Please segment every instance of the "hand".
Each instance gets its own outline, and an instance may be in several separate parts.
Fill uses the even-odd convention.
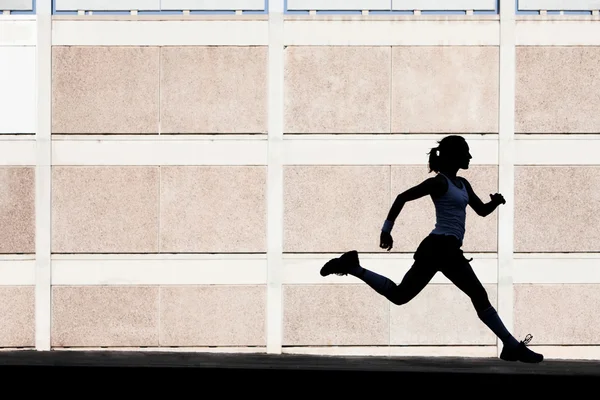
[[[382,231],[380,237],[380,247],[384,249],[391,250],[393,246],[393,239],[390,233],[387,233]]]
[[[506,203],[505,200],[501,194],[497,193],[495,194],[490,194],[491,201],[495,204],[504,204]]]

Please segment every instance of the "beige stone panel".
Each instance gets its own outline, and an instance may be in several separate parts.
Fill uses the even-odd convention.
[[[267,83],[268,51],[266,46],[210,46],[206,47],[165,47],[161,49],[161,133],[267,133],[268,87]]]
[[[139,167],[135,166],[115,167],[72,167],[53,167],[52,208],[52,250],[56,253],[142,253],[158,251],[159,172],[157,167]]]
[[[389,341],[389,302],[383,297],[366,285],[355,285],[285,285],[283,289],[283,344],[291,346],[316,345],[328,346],[349,345],[359,346],[376,345],[387,345]]]
[[[515,171],[515,252],[600,252],[600,232],[597,228],[600,224],[600,215],[598,211],[600,204],[600,168],[596,166],[516,166]]]
[[[499,47],[486,46],[399,46],[392,48],[392,101],[391,128],[393,133],[498,133],[498,93],[499,71]]]
[[[0,253],[35,253],[35,169],[31,167],[1,167],[0,172],[0,227]]]
[[[161,167],[161,212],[160,225],[161,243],[160,248],[162,252],[266,252],[266,166],[218,166],[214,167],[194,166],[184,167]]]
[[[600,345],[600,315],[598,311],[600,307],[600,284],[515,284],[514,289],[514,314],[515,336],[521,341],[528,333],[533,336],[531,345]]]
[[[33,347],[35,344],[35,291],[33,286],[0,286],[0,347]]]
[[[57,134],[145,134],[158,133],[159,125],[159,49],[155,47],[138,47],[116,46],[100,47],[54,46],[52,54],[53,69],[52,76],[52,133]]]
[[[150,346],[158,346],[158,333],[159,287],[121,286],[104,286],[68,287],[54,286],[52,293],[52,346],[59,347],[90,347],[105,346],[109,347]]]
[[[363,252],[381,252],[379,245],[380,230],[389,209],[390,187],[390,166],[285,166],[284,171],[284,252],[341,252],[353,249]]]
[[[435,228],[436,218],[435,206],[430,196],[406,203],[396,221],[392,233],[394,244],[392,251],[403,252],[414,252],[422,240]],[[466,252],[497,252],[497,219],[498,210],[485,218],[477,215],[470,206],[467,206],[466,231],[462,249]],[[467,179],[478,197],[485,203],[490,201],[489,195],[498,192],[498,172],[496,166],[489,166],[475,165],[466,170],[460,170],[457,175]],[[428,165],[400,165],[391,167],[391,204],[399,194],[431,177],[435,177],[435,172],[429,173]]]
[[[314,47],[308,46],[296,47],[290,46],[285,49],[285,120],[284,133],[390,133],[390,92],[391,56],[389,47],[333,46]]]
[[[479,319],[469,297],[454,285],[446,284],[430,284],[409,303],[399,306],[392,304],[390,314],[390,338],[392,345],[492,345],[496,344],[496,338],[492,331]],[[496,285],[484,285],[491,303],[496,306]]]
[[[182,286],[162,287],[160,299],[160,346],[266,346],[266,286],[236,286],[220,285],[218,286]]]
[[[600,98],[598,94],[600,90],[600,46],[524,46],[516,48],[516,103],[515,128],[517,133],[600,133]]]

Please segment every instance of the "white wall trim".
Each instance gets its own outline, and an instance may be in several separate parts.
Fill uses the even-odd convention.
[[[203,165],[266,165],[268,148],[266,134],[260,138],[252,137],[234,139],[230,138],[223,139],[215,137],[168,137],[156,135],[151,139],[142,140],[133,138],[68,140],[70,139],[52,140],[53,165]]]
[[[23,138],[18,138],[11,135],[11,138],[4,138],[5,135],[0,135],[0,166],[36,166],[36,140],[34,135],[23,135]]]
[[[588,19],[562,20],[539,20],[519,19],[516,24],[516,46],[596,46],[600,45],[600,21],[597,17]]]
[[[364,285],[364,282],[352,276],[341,276],[333,275],[326,277],[322,277],[319,272],[321,267],[330,259],[339,256],[339,254],[324,254],[298,255],[286,254],[283,258],[283,284],[316,285],[351,284]],[[412,254],[360,254],[361,266],[383,275],[398,283],[402,280],[405,274],[413,263]],[[472,266],[482,283],[495,285],[497,281],[497,259],[495,254],[487,254],[469,253],[469,257],[473,257]],[[439,273],[432,279],[431,284],[452,284],[443,274]]]
[[[226,346],[220,347],[173,347],[169,346],[165,347],[125,347],[53,347],[53,351],[71,352],[90,351],[96,351],[107,352],[111,351],[118,352],[130,351],[139,352],[149,352],[188,353],[190,352],[195,353],[199,352],[204,353],[215,353],[219,354],[234,353],[242,353],[246,354],[250,353],[259,354],[264,354],[266,350],[265,346],[237,347],[230,347]]]
[[[37,91],[36,152],[35,201],[35,218],[36,222],[35,233],[36,242],[35,291],[35,347],[39,350],[50,350],[51,346],[51,214],[51,122],[52,115],[51,110],[52,92],[51,41],[52,21],[51,17],[52,7],[51,0],[37,0],[37,9],[36,83]]]
[[[171,136],[157,135],[138,137],[97,136],[95,135],[71,137],[54,135],[53,140],[53,165],[267,165],[270,144],[267,135],[206,136],[188,135],[175,135]],[[362,165],[423,164],[427,162],[427,152],[442,135],[364,135],[303,135],[297,136],[287,135],[279,142],[281,154],[277,156],[282,165]],[[497,145],[497,135],[464,135],[469,141],[474,155],[473,164],[496,165],[498,156]]]
[[[144,134],[134,135],[121,134],[107,135],[85,134],[78,135],[72,134],[52,134],[53,141],[68,141],[83,142],[87,141],[112,142],[126,142],[130,141],[141,142],[145,142],[192,141],[210,141],[223,142],[244,140],[245,141],[267,141],[267,134],[161,134]]]
[[[566,259],[576,261],[582,259],[600,259],[600,253],[593,252],[585,253],[523,253],[515,252],[512,259],[519,260],[531,259],[556,260],[562,260]]]
[[[265,254],[71,254],[52,256],[51,285],[267,285],[268,281],[269,256]],[[597,267],[600,261],[600,253],[572,254],[549,253],[521,254],[516,253],[513,261],[512,278],[514,284],[600,284],[600,271]],[[340,254],[283,254],[278,268],[278,285],[327,285],[350,284],[363,285],[363,282],[351,276],[320,276],[319,270],[326,261]],[[5,256],[0,259],[0,285],[35,285],[35,261],[33,256]],[[413,262],[412,253],[388,254],[361,254],[361,265],[399,282]],[[498,259],[495,253],[467,253],[474,258],[472,265],[479,279],[486,285],[496,285],[498,281]],[[439,272],[432,281],[431,285],[452,284]]]
[[[515,284],[600,284],[600,269],[597,267],[600,263],[600,255],[597,254],[584,256],[573,254],[569,257],[550,256],[538,255],[527,257],[522,257],[516,254],[514,260],[513,280]]]
[[[0,143],[3,142],[24,141],[30,141],[34,143],[35,143],[36,139],[34,134],[22,134],[24,133],[17,134],[13,134],[1,133],[0,136]],[[4,143],[1,144],[4,145]]]
[[[35,131],[35,111],[36,93],[35,80],[36,50],[35,46],[0,46],[0,135],[33,135]]]
[[[35,14],[0,14],[0,23],[4,21],[34,21],[37,19]],[[3,11],[5,10],[0,10]]]
[[[37,30],[35,18],[30,17],[24,18],[16,18],[19,16],[12,16],[0,16],[0,46],[36,46],[36,30]]]
[[[267,21],[251,20],[210,20],[164,20],[160,21],[142,20],[123,21],[119,20],[54,20],[52,35],[53,45],[65,46],[69,45],[88,46],[167,46],[236,45],[240,46],[257,45],[268,45],[269,26]]]
[[[427,154],[444,135],[307,135],[292,137],[288,135],[284,139],[283,156],[285,165],[423,165],[427,163]],[[463,135],[469,142],[473,156],[472,165],[498,165],[498,148],[497,135]]]
[[[283,333],[282,275],[283,229],[283,175],[282,154],[284,126],[284,72],[285,68],[283,39],[284,27],[283,21],[284,9],[284,0],[271,0],[269,4],[269,23],[268,92],[268,161],[267,184],[267,313],[266,323],[267,352],[276,354],[281,353]]]
[[[183,135],[101,136],[96,135],[62,136],[54,135],[52,145],[53,165],[268,165],[269,144],[267,135]],[[316,135],[284,135],[281,144],[280,162],[284,165],[424,165],[427,161],[427,152],[444,135],[423,135],[419,134],[401,135]],[[515,165],[600,165],[600,135],[588,135],[564,134],[560,135],[516,135],[510,145],[514,153],[512,157]],[[0,165],[34,165],[35,138],[31,135],[0,135]],[[500,154],[498,135],[465,135],[473,154],[472,165],[498,165]]]
[[[5,256],[0,259],[0,286],[34,286],[36,282],[35,266],[36,267],[35,257],[32,255],[30,256],[26,256],[18,257],[20,256],[9,257]]]
[[[102,257],[79,258],[75,257],[53,257],[52,285],[207,285],[266,285],[267,269],[267,263],[266,256],[256,257],[246,257],[168,257],[140,256],[136,258]]]
[[[587,346],[568,345],[562,346],[558,345],[554,346],[548,346],[538,345],[536,346],[531,346],[535,352],[539,352],[544,355],[544,360],[600,360],[600,346],[593,345]]]
[[[422,46],[499,46],[499,21],[486,19],[470,20],[454,20],[449,18],[437,20],[393,19],[346,18],[318,19],[294,19],[289,17],[284,23],[284,45],[297,46],[324,46],[337,45],[360,46],[403,46],[407,45]],[[132,46],[248,45],[268,45],[268,21],[255,19],[221,20],[217,19],[193,20],[172,19],[154,20],[150,19],[120,20],[115,16],[111,19],[91,19],[79,20],[53,19],[53,45],[64,45],[99,46],[103,45]],[[532,45],[600,45],[600,20],[592,17],[585,19],[530,19],[521,17],[516,19],[515,44],[519,46]],[[30,20],[0,20],[0,45],[35,45],[35,22]]]
[[[516,165],[600,165],[600,140],[598,135],[590,135],[587,138],[583,135],[547,135],[545,138],[540,135],[529,137],[522,135],[515,140],[514,145],[514,161]]]
[[[346,20],[286,20],[284,34],[284,44],[290,46],[329,46],[333,45],[356,46],[382,46],[421,45],[425,46],[438,45],[442,46],[446,45],[499,46],[498,33],[498,21],[468,21],[462,20],[458,21],[444,20],[438,21]]]
[[[498,267],[497,310],[507,329],[512,332],[514,323],[513,312],[513,270],[514,234],[514,207],[510,206],[514,203],[515,190],[514,185],[514,140],[515,118],[515,90],[516,68],[515,30],[514,3],[510,0],[500,0],[500,24],[499,105],[499,139],[498,143],[499,181],[499,192],[503,194],[508,206],[498,208]],[[501,341],[497,338],[497,351],[499,355],[503,347]]]

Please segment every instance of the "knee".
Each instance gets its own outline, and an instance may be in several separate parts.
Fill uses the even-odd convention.
[[[408,303],[409,299],[408,299],[404,296],[400,295],[392,294],[387,296],[388,300],[395,305],[400,306],[405,304]]]

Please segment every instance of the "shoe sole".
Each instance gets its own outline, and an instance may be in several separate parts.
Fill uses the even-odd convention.
[[[341,255],[340,257],[329,260],[320,270],[320,275],[324,277],[332,274],[336,274],[336,272],[327,272],[328,267],[333,263],[340,262],[356,265],[359,263],[358,253],[356,250],[352,250]]]
[[[329,261],[321,268],[320,273],[321,276],[325,277],[329,275],[333,274],[333,272],[327,272],[328,267],[337,260],[340,260],[337,258],[329,260]]]

